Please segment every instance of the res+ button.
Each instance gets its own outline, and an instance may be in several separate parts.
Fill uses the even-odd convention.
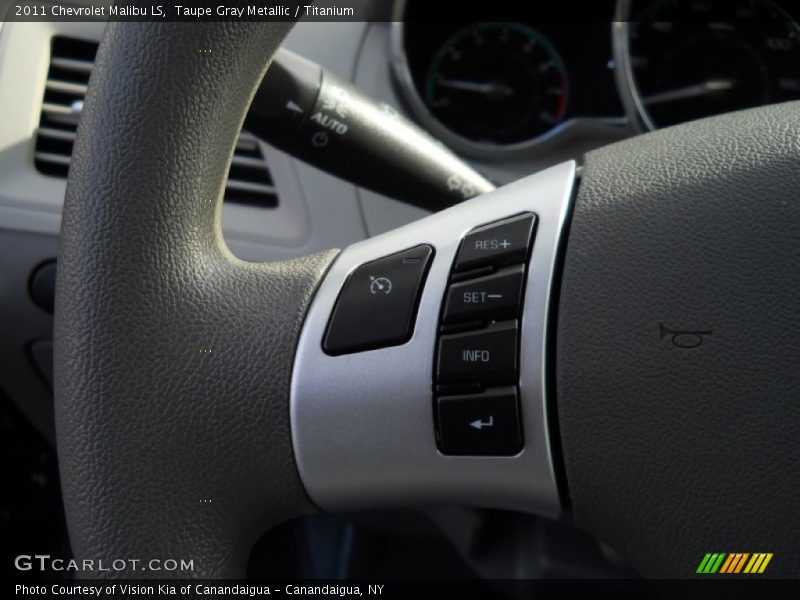
[[[497,267],[525,262],[528,254],[532,239],[535,221],[535,215],[528,213],[477,228],[466,235],[463,241],[456,260],[454,268],[456,272],[466,271],[489,265]]]

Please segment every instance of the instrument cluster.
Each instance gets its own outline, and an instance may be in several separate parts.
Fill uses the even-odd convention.
[[[524,151],[570,131],[579,133],[599,124],[636,126],[640,130],[654,129],[717,114],[770,103],[800,99],[800,27],[795,7],[787,0],[593,0],[591,14],[586,13],[586,1],[564,0],[544,13],[534,6],[523,11],[509,0],[497,0],[489,17],[479,21],[448,22],[427,20],[424,0],[401,1],[393,28],[394,78],[409,109],[419,122],[456,150],[468,155],[487,156],[497,152]]]

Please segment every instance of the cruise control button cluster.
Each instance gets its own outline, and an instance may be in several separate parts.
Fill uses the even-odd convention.
[[[528,212],[476,228],[464,237],[452,268],[451,281],[445,296],[437,350],[434,388],[438,446],[442,453],[462,455],[513,455],[521,451],[524,445],[518,392],[520,327],[527,262],[533,242],[536,216]]]
[[[323,343],[323,348],[329,355],[340,355],[406,343],[412,336],[420,296],[433,252],[433,247],[426,245],[421,245],[360,266],[347,279],[334,308]]]

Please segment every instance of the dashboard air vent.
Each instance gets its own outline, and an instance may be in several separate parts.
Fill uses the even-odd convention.
[[[75,135],[98,45],[94,42],[59,36],[52,39],[51,57],[36,140],[34,161],[36,169],[45,175],[66,178],[70,162]],[[278,198],[270,171],[258,140],[243,130],[237,142],[225,190],[225,201],[243,203],[273,208],[278,206]]]

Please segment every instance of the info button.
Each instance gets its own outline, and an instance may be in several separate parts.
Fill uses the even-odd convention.
[[[482,330],[442,336],[439,343],[437,381],[441,383],[478,380],[487,383],[512,383],[516,380],[518,363],[517,354],[517,338],[518,328],[517,321],[508,321],[495,324]]]

